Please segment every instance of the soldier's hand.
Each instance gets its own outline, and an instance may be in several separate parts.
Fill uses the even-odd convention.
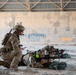
[[[26,47],[22,48],[20,49],[23,50],[26,48]]]

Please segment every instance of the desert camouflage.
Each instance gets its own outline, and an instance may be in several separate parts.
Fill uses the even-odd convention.
[[[28,62],[26,61],[31,62],[30,61],[32,62],[30,63],[24,63],[27,65],[31,65],[31,67],[40,68],[45,68],[56,69],[60,69],[62,67],[65,67],[61,69],[65,69],[66,67],[67,66],[63,66],[67,64],[65,62],[61,62],[61,65],[60,67],[60,65],[56,65],[57,63],[57,62],[56,61],[53,65],[54,59],[58,59],[63,58],[65,57],[61,57],[64,55],[63,52],[65,50],[59,50],[55,48],[52,46],[46,45],[48,46],[43,47],[45,48],[40,49],[37,51],[32,52],[27,54],[28,55],[23,56],[25,57],[24,62]],[[40,56],[36,57],[36,55],[37,54]],[[57,68],[54,68],[54,66],[57,66]],[[30,56],[31,58],[31,60],[29,61]],[[57,64],[60,64],[60,61],[59,63]],[[26,56],[29,55],[28,57]],[[62,56],[60,56],[60,55],[61,55]],[[50,66],[50,67],[49,68],[49,66]],[[27,60],[27,59],[28,59],[28,60]]]
[[[24,31],[25,30],[24,25],[23,27],[21,22],[17,24],[14,28],[15,31],[20,31],[18,30]]]
[[[0,51],[2,51],[2,56],[3,60],[9,64],[10,64],[10,68],[17,68],[18,66],[18,64],[22,56],[22,53],[19,46],[20,45],[20,41],[16,34],[15,33],[11,34],[11,35],[9,39],[6,44],[6,45],[3,46]]]

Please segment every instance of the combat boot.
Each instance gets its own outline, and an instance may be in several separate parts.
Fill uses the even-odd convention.
[[[0,59],[0,66],[3,66],[7,68],[10,68],[10,64],[6,63],[8,62],[2,61]]]

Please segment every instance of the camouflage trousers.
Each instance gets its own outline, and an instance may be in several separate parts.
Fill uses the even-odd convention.
[[[21,60],[22,54],[22,52],[18,52],[16,55],[11,58],[9,53],[6,58],[3,54],[4,57],[3,58],[4,61],[0,61],[0,65],[2,65],[7,68],[13,69],[17,69],[18,68],[18,64]]]
[[[6,67],[6,68],[10,68],[10,64],[8,64],[8,63],[4,61],[0,61],[0,65]]]
[[[34,68],[42,68],[44,66],[39,62],[34,62],[33,65]]]

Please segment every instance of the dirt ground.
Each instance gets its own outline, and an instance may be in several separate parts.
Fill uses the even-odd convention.
[[[32,68],[24,66],[22,66],[18,67],[19,70],[18,71],[14,71],[1,67],[0,68],[0,75],[76,75],[76,58],[71,59],[73,58],[69,59],[67,59],[63,60],[65,59],[61,59],[59,60],[60,59],[56,60],[56,61],[60,60],[58,61],[65,61],[67,63],[67,67],[66,70],[53,70],[45,68],[41,69],[43,68]]]
[[[0,70],[0,75],[76,75],[76,70],[66,70],[68,69],[64,70],[53,70],[47,69],[35,68],[31,68],[23,67],[19,67],[19,70],[17,71],[13,71],[6,69],[1,70],[3,69]]]
[[[45,68],[41,69],[43,68],[32,68],[24,66],[22,66],[18,67],[19,70],[18,71],[14,71],[1,67],[0,68],[0,75],[76,75],[76,58],[72,59],[71,57],[71,59],[67,59],[63,60],[65,59],[61,59],[59,60],[60,59],[56,60],[56,61],[60,60],[58,61],[65,61],[67,63],[67,67],[66,70],[53,70]]]
[[[58,59],[55,61],[62,61],[67,63],[67,67],[66,70],[54,70],[48,69],[34,68],[29,68],[25,66],[21,67],[23,66],[19,67],[19,70],[17,71],[12,71],[8,69],[1,67],[0,68],[0,75],[76,75],[76,49],[72,50],[74,49],[71,50],[65,53],[67,53],[71,55],[71,58],[67,59]],[[68,48],[69,48],[69,47],[68,46]]]

